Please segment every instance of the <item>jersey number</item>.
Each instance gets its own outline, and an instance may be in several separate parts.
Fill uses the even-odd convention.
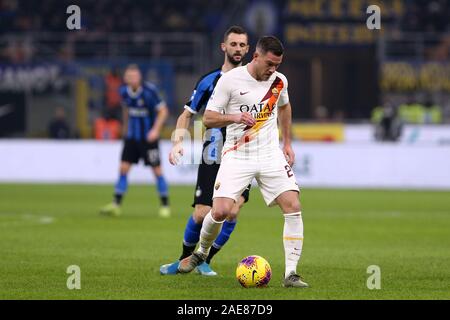
[[[154,163],[158,162],[159,158],[159,151],[158,149],[154,149],[152,150],[148,150],[148,159],[150,163]]]
[[[294,174],[292,172],[292,168],[288,165],[287,165],[283,168],[285,168],[288,178],[292,177]]]

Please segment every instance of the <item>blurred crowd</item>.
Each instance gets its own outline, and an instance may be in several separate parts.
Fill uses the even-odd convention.
[[[90,31],[108,33],[115,32],[184,31],[188,30],[192,31],[205,32],[214,28],[220,17],[236,0],[227,1],[215,0],[190,0],[188,5],[183,1],[162,1],[152,0],[146,1],[112,0],[79,0],[75,2],[66,0],[43,0],[39,1],[19,0],[0,0],[0,33],[21,32],[62,32],[66,31],[67,7],[74,4],[78,5],[81,9],[82,17],[82,27]]]
[[[420,33],[425,34],[423,46],[427,59],[438,61],[446,61],[450,56],[450,0],[414,0],[409,1],[402,19],[400,26],[401,31],[409,33]],[[418,49],[412,48],[405,45],[402,50],[410,52]],[[400,51],[402,48],[398,48]]]
[[[66,30],[66,8],[74,3],[82,9],[82,27],[92,31],[109,33],[113,32],[186,31],[206,32],[215,28],[220,20],[226,13],[235,8],[240,0],[188,0],[190,1],[174,0],[163,1],[157,0],[140,1],[118,0],[79,0],[75,2],[67,0],[43,0],[39,1],[19,0],[0,0],[0,34],[15,32],[61,32]],[[398,25],[403,31],[418,32],[450,32],[450,0],[409,0],[403,2],[405,13]],[[285,1],[277,1],[281,5]]]
[[[109,0],[80,0],[75,2],[66,0],[44,0],[40,1],[18,0],[0,0],[0,61],[19,63],[41,58],[42,55],[56,56],[59,60],[70,61],[75,58],[102,57],[111,53],[111,49],[108,36],[114,35],[116,40],[121,34],[155,32],[196,32],[208,34],[215,30],[226,15],[226,12],[235,9],[234,5],[238,0],[223,1],[219,0],[190,0],[187,6],[184,1],[173,0],[169,1],[151,0],[147,1]],[[148,39],[143,40],[137,36],[125,39],[118,55],[122,56],[129,55],[148,57],[150,51],[148,47]],[[68,32],[66,22],[70,14],[66,13],[67,8],[74,4],[79,5],[81,12],[81,30],[77,32]],[[7,36],[12,34],[20,36],[15,38]],[[35,41],[38,35],[39,42]]]
[[[85,55],[100,54],[108,50],[107,35],[138,32],[195,32],[210,34],[219,28],[223,20],[241,10],[244,2],[237,0],[191,0],[187,1],[175,0],[162,1],[158,0],[140,1],[116,0],[80,0],[75,2],[81,9],[81,28],[87,32],[67,33],[66,21],[69,15],[66,13],[67,7],[75,3],[68,0],[44,0],[40,1],[18,0],[0,0],[0,60],[19,62],[27,61],[42,50],[35,49],[31,39],[23,38],[17,43],[11,39],[1,41],[1,36],[14,33],[24,35],[30,33],[39,34],[43,38],[39,41],[45,41],[45,32],[59,33],[62,38],[45,43],[45,49],[57,53],[60,59],[71,59]],[[404,15],[398,22],[393,24],[399,31],[414,32],[425,32],[429,34],[450,32],[450,0],[409,0],[404,2]],[[445,38],[429,41],[436,59],[442,56],[448,57],[448,52],[450,48],[450,38]],[[271,0],[281,7],[286,0],[279,1]],[[131,42],[120,49],[124,50],[134,43]],[[95,43],[95,50],[87,50]]]
[[[450,0],[413,0],[407,2],[406,10],[401,23],[401,29],[408,32],[417,32],[440,33],[450,31]]]

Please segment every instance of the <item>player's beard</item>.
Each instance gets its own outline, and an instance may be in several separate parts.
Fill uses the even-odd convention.
[[[242,63],[243,56],[242,55],[238,55],[242,58],[239,60],[235,60],[235,58],[233,58],[237,55],[231,55],[227,53],[227,58],[230,63],[236,66]]]
[[[260,78],[264,81],[265,81],[269,80],[273,73],[269,73],[271,74],[265,72],[263,73],[262,74]]]

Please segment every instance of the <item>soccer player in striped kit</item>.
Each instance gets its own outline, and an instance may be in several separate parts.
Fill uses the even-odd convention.
[[[161,98],[156,87],[152,84],[148,82],[142,82],[142,75],[138,65],[129,65],[126,69],[124,75],[124,80],[125,84],[120,87],[120,94],[122,98],[124,133],[124,146],[122,151],[119,177],[115,185],[115,189],[113,202],[101,209],[101,213],[106,215],[117,216],[121,214],[121,204],[124,196],[128,188],[128,181],[127,177],[132,165],[137,163],[142,159],[145,165],[151,167],[156,179],[157,188],[160,199],[160,204],[159,215],[162,217],[170,217],[168,184],[165,179],[162,171],[159,150],[159,138],[162,127],[168,116],[168,109],[166,104]]]
[[[161,275],[173,275],[179,273],[178,268],[179,261],[192,254],[199,240],[200,231],[204,217],[211,210],[214,182],[220,165],[221,147],[225,138],[225,128],[215,128],[209,130],[209,134],[203,146],[202,155],[202,160],[199,166],[193,204],[194,210],[187,222],[184,233],[182,251],[179,260],[160,266]],[[184,131],[188,128],[192,117],[205,107],[212,93],[217,82],[223,74],[241,65],[243,59],[249,48],[248,43],[248,35],[242,27],[232,26],[225,32],[221,48],[224,53],[224,62],[221,68],[212,71],[201,77],[196,86],[190,100],[186,103],[184,112],[178,117],[177,128],[181,134],[174,137],[173,142],[173,147],[169,156],[169,161],[173,164],[177,164],[177,159],[183,155],[182,140]],[[243,204],[248,201],[250,185],[248,185],[232,209],[231,213],[214,242],[210,251],[204,262],[195,269],[200,275],[213,276],[218,275],[210,266],[211,260],[229,239],[236,226],[236,219],[239,211]]]

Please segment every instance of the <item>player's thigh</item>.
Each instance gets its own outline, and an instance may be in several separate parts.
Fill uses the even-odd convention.
[[[299,212],[301,211],[301,207],[299,199],[299,192],[291,190],[289,190],[284,192],[277,197],[275,201],[279,206],[284,214],[295,213]]]
[[[213,206],[211,212],[213,219],[217,221],[223,221],[226,219],[231,219],[231,212],[233,207],[235,203],[235,200],[229,197],[215,197],[213,200]]]
[[[295,191],[298,195],[299,189],[293,169],[289,166],[280,149],[269,161],[264,161],[256,178],[265,201],[268,206],[276,205],[276,199],[283,193],[287,191]]]
[[[200,163],[198,170],[197,181],[195,189],[193,205],[191,206],[196,207],[196,205],[204,205],[212,208],[212,202],[214,186],[216,178],[219,168],[219,164],[212,164]]]
[[[237,159],[231,158],[226,159],[222,159],[218,173],[215,181],[213,199],[218,198],[229,198],[237,202],[239,198],[256,175],[256,165],[251,161]]]
[[[140,156],[140,149],[139,144],[136,140],[130,139],[126,139],[125,141],[124,139],[124,144],[121,156],[121,162],[124,163],[134,164],[138,163]]]

